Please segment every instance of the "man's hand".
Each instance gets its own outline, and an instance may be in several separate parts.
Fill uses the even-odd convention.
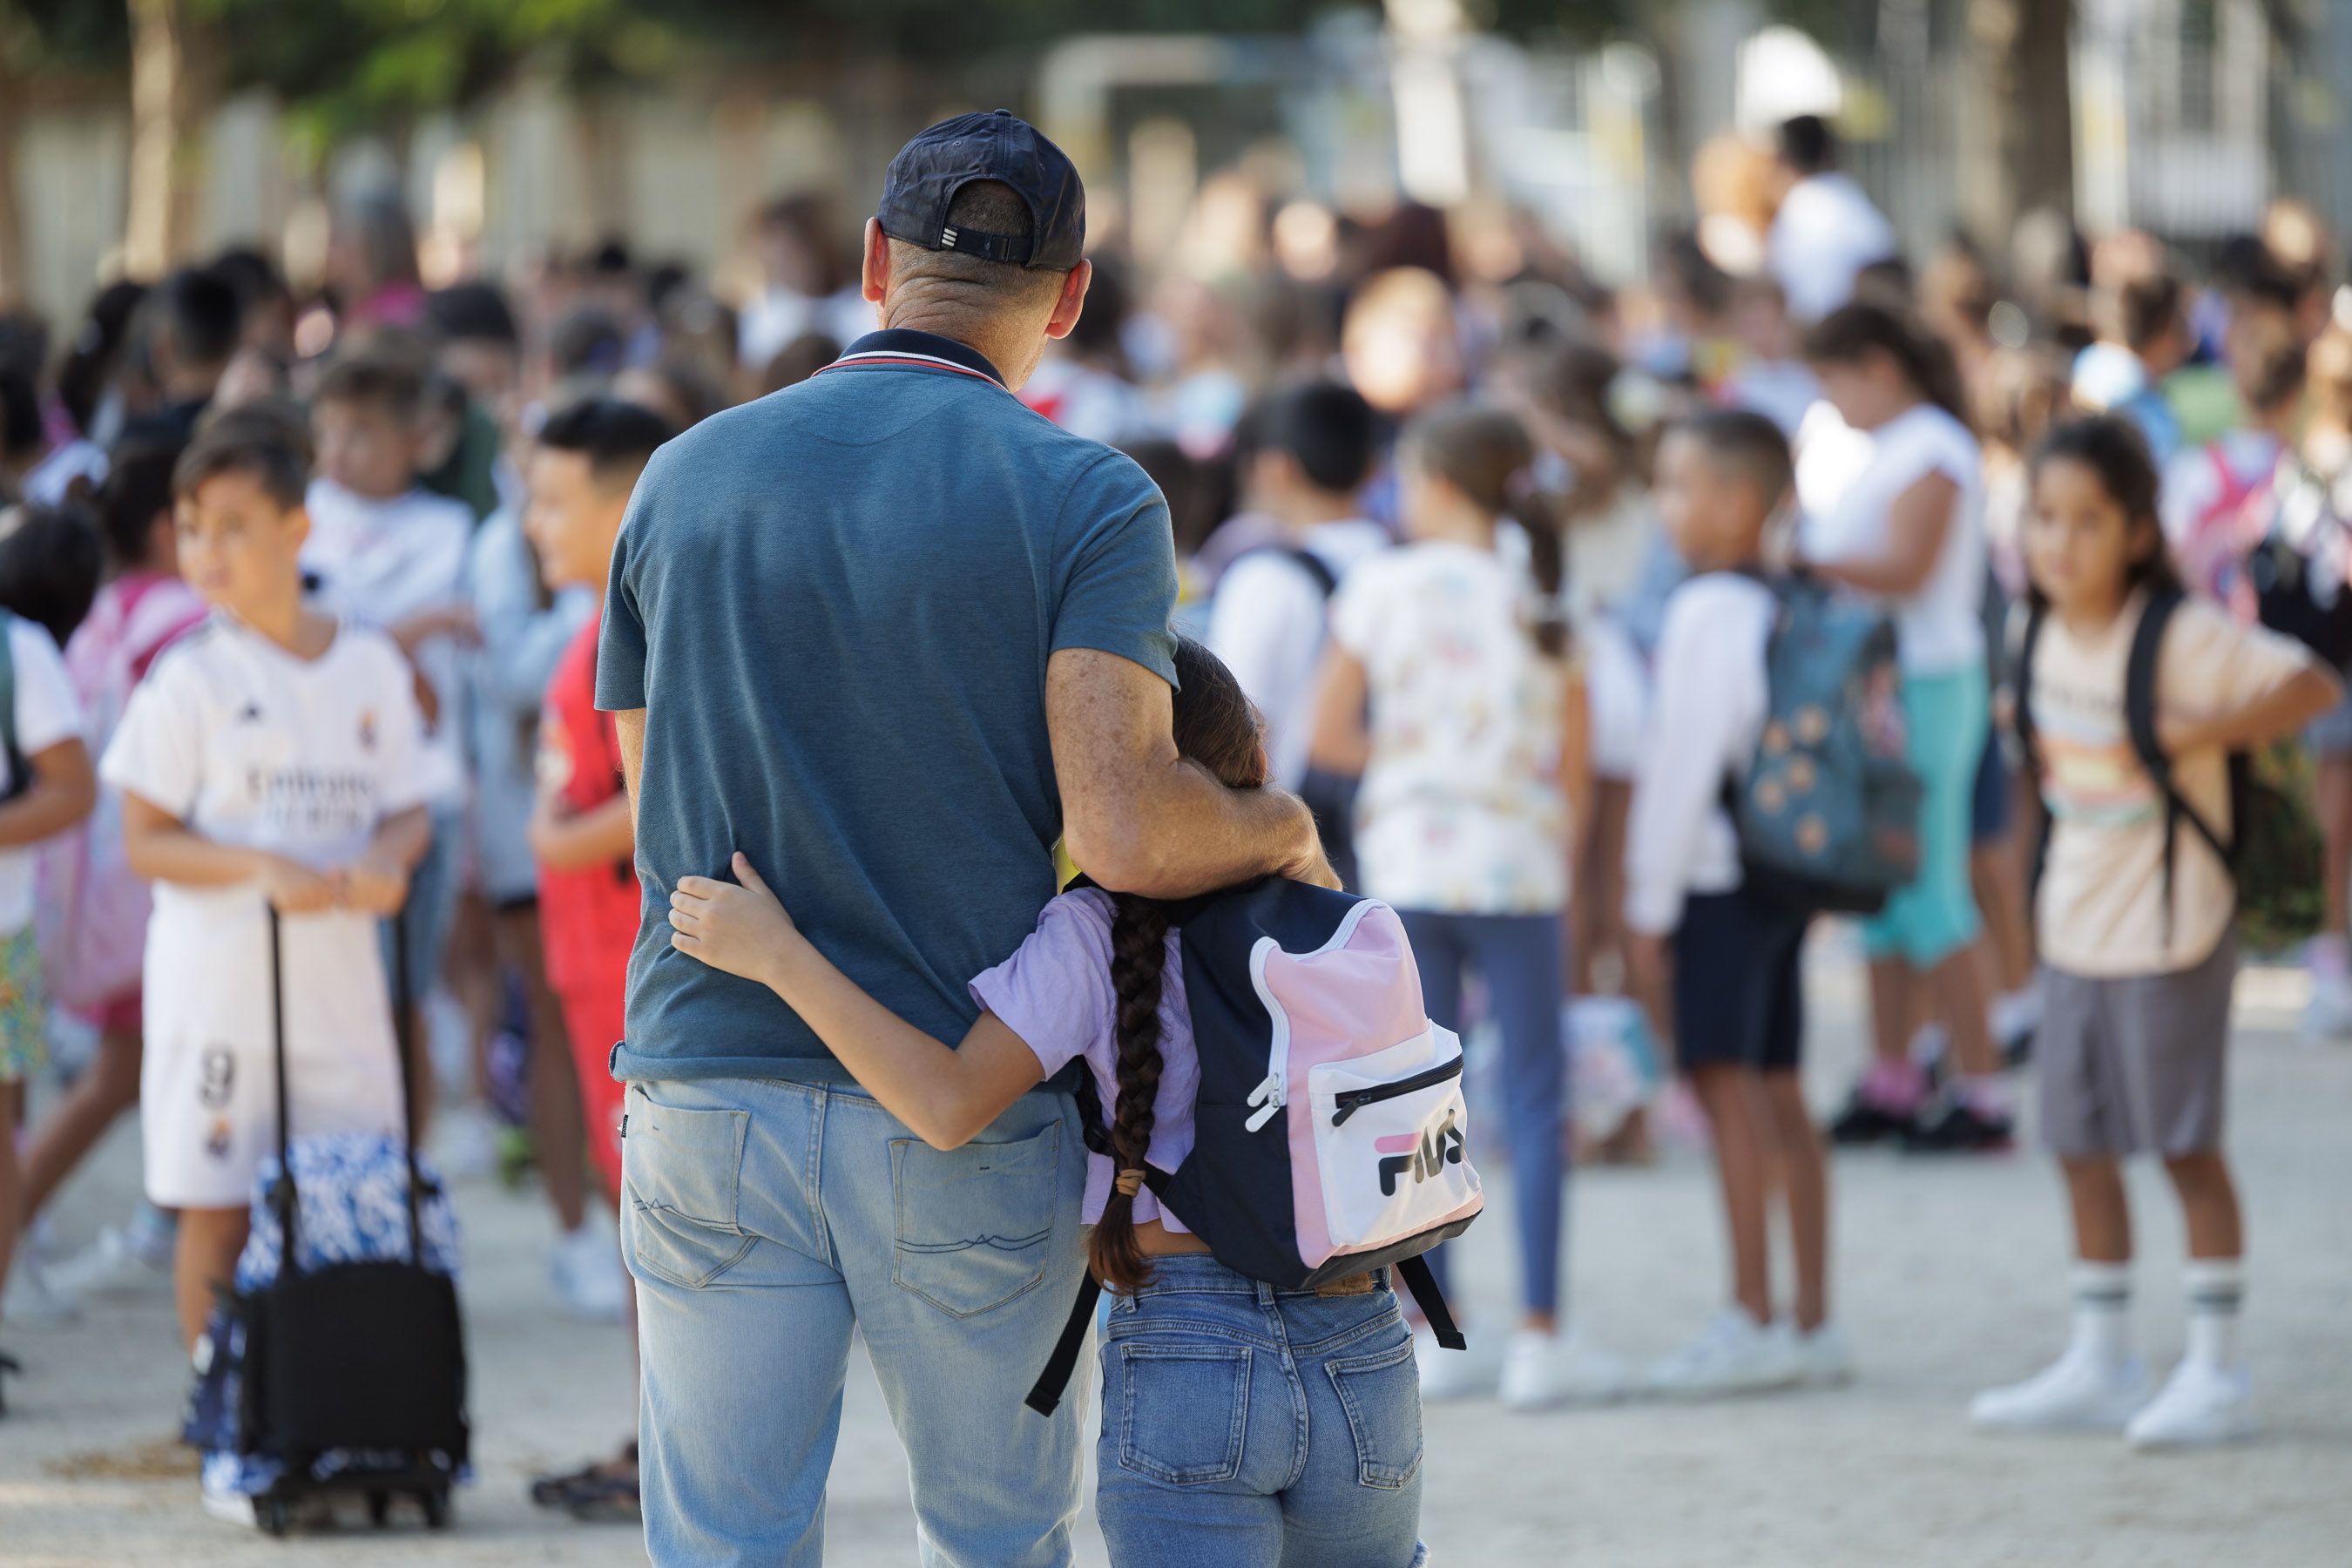
[[[325,875],[286,857],[266,856],[260,863],[258,879],[269,902],[282,913],[319,913],[335,907],[341,896],[341,878]]]

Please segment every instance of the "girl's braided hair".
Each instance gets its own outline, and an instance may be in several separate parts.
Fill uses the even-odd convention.
[[[1143,1167],[1156,1121],[1155,1099],[1163,1068],[1159,1013],[1164,984],[1170,921],[1168,907],[1156,900],[1124,893],[1113,895],[1111,979],[1116,1000],[1117,1095],[1108,1130],[1115,1172],[1138,1172]],[[1267,771],[1258,716],[1227,667],[1200,644],[1181,638],[1174,657],[1179,683],[1173,702],[1173,737],[1180,754],[1234,789],[1263,786]],[[1131,1294],[1149,1280],[1149,1269],[1135,1237],[1134,1194],[1115,1185],[1090,1243],[1093,1272],[1108,1289]]]

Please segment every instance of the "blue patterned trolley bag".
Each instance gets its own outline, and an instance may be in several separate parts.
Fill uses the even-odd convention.
[[[261,1528],[280,1535],[308,1500],[338,1495],[364,1497],[373,1521],[383,1522],[395,1498],[414,1498],[432,1528],[447,1523],[451,1487],[466,1477],[469,1446],[455,1213],[440,1183],[416,1153],[407,1062],[402,1061],[403,1132],[398,1140],[371,1133],[294,1138],[289,1126],[280,917],[274,907],[268,916],[278,1152],[258,1169],[248,1242],[199,1343],[184,1438],[203,1450],[209,1489],[250,1495]],[[404,984],[394,979],[395,1033],[404,1058],[409,1053],[410,1011]],[[407,973],[404,951],[392,965],[395,977]]]

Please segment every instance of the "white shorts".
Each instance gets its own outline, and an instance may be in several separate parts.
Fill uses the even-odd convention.
[[[243,1208],[250,1202],[258,1165],[277,1147],[278,1122],[266,922],[258,902],[223,899],[193,908],[159,902],[147,945],[141,1113],[146,1194],[163,1207]],[[349,915],[288,918],[286,931],[288,1098],[293,1135],[399,1131],[400,1072],[374,921]]]
[[[1592,770],[1597,778],[1631,782],[1639,770],[1649,701],[1648,677],[1639,653],[1621,628],[1604,617],[1595,617],[1577,629],[1577,637],[1584,664]]]

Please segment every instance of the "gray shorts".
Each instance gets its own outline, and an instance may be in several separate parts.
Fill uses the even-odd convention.
[[[2233,929],[2205,961],[2187,971],[2144,976],[2092,979],[2044,966],[2040,976],[2043,1016],[2034,1047],[2043,1142],[2059,1155],[2184,1154],[2216,1151],[2222,1142],[2226,1105],[2226,1053],[2238,941]]]

